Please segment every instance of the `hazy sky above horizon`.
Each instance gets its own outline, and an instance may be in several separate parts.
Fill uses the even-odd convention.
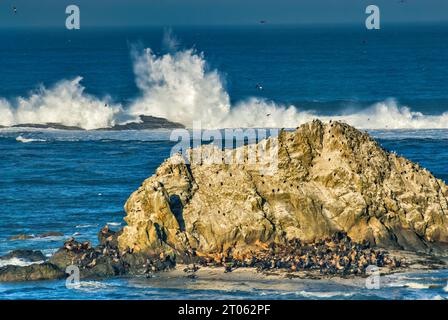
[[[272,24],[283,24],[364,23],[366,16],[365,9],[370,3],[380,6],[382,23],[448,22],[448,0],[291,0],[70,0],[1,0],[0,5],[0,27],[57,26],[64,28],[66,16],[65,9],[67,5],[74,4],[79,6],[81,13],[81,26],[123,26],[158,25],[162,26],[179,25],[233,25],[256,24],[261,20],[265,20]],[[13,11],[14,5],[17,9],[17,15]]]

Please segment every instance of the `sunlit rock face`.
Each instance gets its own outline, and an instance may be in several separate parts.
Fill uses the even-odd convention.
[[[273,243],[282,243],[295,238],[305,241],[311,241],[331,236],[337,231],[345,231],[355,241],[367,240],[378,247],[444,253],[448,239],[448,191],[444,182],[434,177],[429,171],[402,157],[384,150],[368,135],[344,123],[312,121],[299,127],[294,131],[281,131],[279,135],[260,142],[266,145],[277,146],[275,171],[266,173],[266,164],[250,163],[246,157],[250,144],[230,151],[222,151],[210,146],[203,146],[200,150],[206,152],[213,151],[218,158],[240,155],[243,160],[238,163],[195,161],[188,165],[180,155],[174,155],[161,164],[154,175],[146,180],[139,189],[132,194],[125,205],[127,225],[119,239],[120,249],[136,252],[158,253],[163,252],[190,252],[194,249],[198,255],[214,255],[232,252],[233,256],[250,254]]]

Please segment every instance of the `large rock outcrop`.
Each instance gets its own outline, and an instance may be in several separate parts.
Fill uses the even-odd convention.
[[[327,237],[338,231],[344,231],[355,241],[367,241],[379,247],[443,253],[448,243],[448,189],[444,182],[434,177],[429,171],[402,157],[384,150],[367,134],[345,124],[337,122],[323,123],[317,120],[299,127],[293,132],[281,131],[278,138],[270,138],[260,143],[278,145],[278,163],[274,175],[264,174],[261,165],[246,163],[236,164],[216,163],[208,164],[204,162],[187,164],[179,154],[168,159],[159,167],[154,175],[145,181],[139,189],[132,194],[125,205],[127,225],[118,239],[120,250],[147,253],[174,252],[178,253],[195,251],[199,255],[213,255],[231,252],[235,255],[253,252],[272,243],[283,243],[292,239],[311,241]],[[226,153],[209,146],[202,146],[202,151],[213,151],[223,158],[230,153],[246,152],[251,146],[244,146]]]

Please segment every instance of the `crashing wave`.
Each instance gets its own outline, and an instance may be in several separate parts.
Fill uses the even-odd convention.
[[[118,115],[122,109],[120,105],[110,105],[109,98],[101,99],[85,93],[85,89],[80,83],[82,79],[80,76],[72,80],[64,80],[59,82],[52,88],[48,89],[43,86],[25,98],[20,96],[12,101],[4,99],[0,99],[0,126],[11,126],[19,124],[37,124],[56,123],[73,127],[79,127],[87,130],[92,129],[108,127],[114,125],[117,120]]]
[[[99,98],[86,93],[81,83],[82,78],[78,77],[72,80],[63,80],[50,89],[42,87],[25,98],[20,96],[12,101],[0,98],[0,126],[10,126],[27,123],[38,124],[56,123],[70,127],[77,127],[88,130],[103,128],[110,128],[118,124],[127,123],[131,119],[139,119],[139,115],[148,115],[165,118],[170,121],[182,123],[187,127],[192,127],[194,121],[200,121],[202,128],[214,129],[219,128],[252,127],[294,127],[317,118],[323,121],[339,120],[361,129],[435,129],[448,128],[448,112],[438,115],[426,115],[420,112],[416,112],[392,99],[377,103],[363,110],[332,115],[322,115],[315,111],[301,111],[300,106],[282,105],[262,98],[254,97],[232,104],[222,78],[217,70],[209,70],[203,54],[190,49],[157,56],[150,48],[139,52],[134,51],[133,55],[136,84],[140,91],[140,96],[126,106],[111,102],[109,97]]]

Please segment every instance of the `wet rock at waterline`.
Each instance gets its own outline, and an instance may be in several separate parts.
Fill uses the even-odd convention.
[[[62,279],[65,277],[65,273],[61,269],[54,265],[50,263],[43,263],[41,264],[33,264],[26,266],[8,265],[0,268],[0,282],[32,281],[43,280],[47,280]]]
[[[60,237],[64,236],[64,234],[60,232],[45,232],[47,233],[37,234],[39,235],[25,234],[20,234],[9,237],[8,240],[26,240],[38,238]]]
[[[28,262],[32,262],[45,261],[46,259],[45,255],[40,251],[29,250],[23,249],[17,249],[19,250],[14,250],[7,254],[1,257],[0,256],[0,261],[2,261],[14,259],[19,259]]]

